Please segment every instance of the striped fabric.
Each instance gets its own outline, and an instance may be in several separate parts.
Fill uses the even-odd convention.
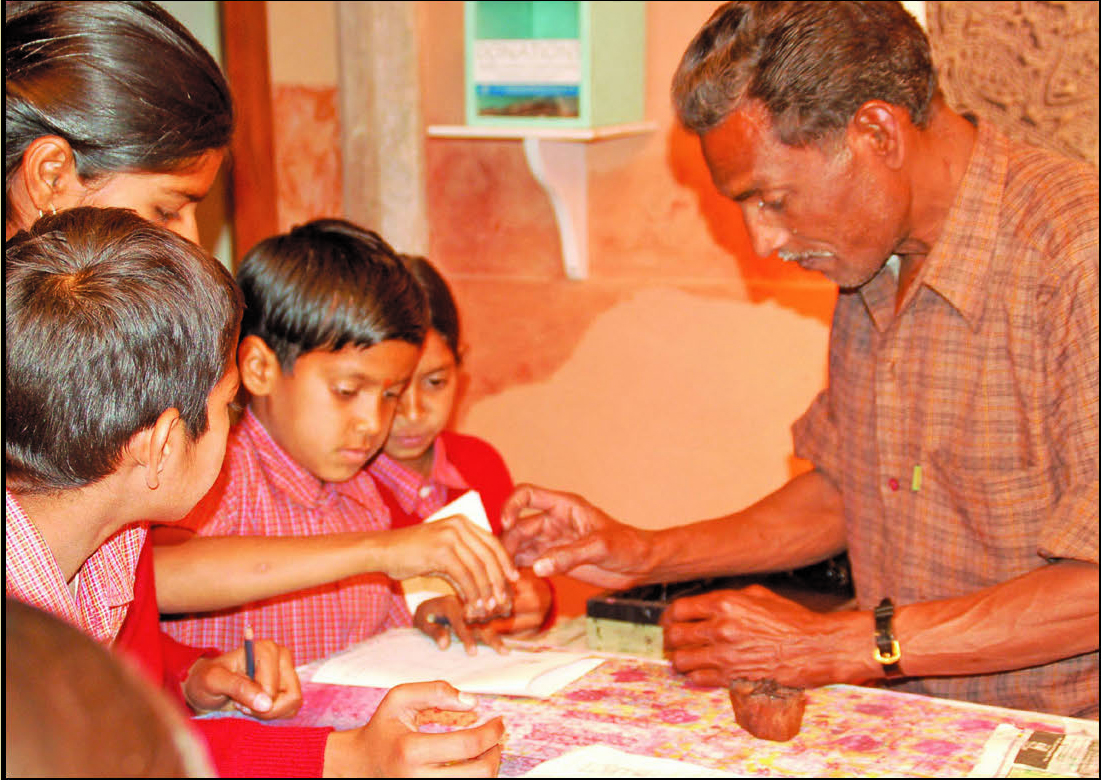
[[[438,436],[434,443],[433,467],[427,479],[418,473],[402,465],[383,452],[369,465],[369,471],[377,482],[389,489],[402,509],[408,514],[423,518],[429,517],[448,503],[449,489],[467,490],[471,487],[451,462],[446,451],[445,436]]]
[[[296,536],[389,529],[389,513],[366,469],[344,483],[323,483],[294,461],[271,437],[249,410],[231,432],[223,473],[211,494],[182,522],[204,536],[231,535]],[[257,636],[273,640],[291,649],[296,665],[329,655],[392,627],[411,625],[411,617],[394,583],[382,574],[368,574],[208,615],[161,621],[166,632],[185,644],[232,649],[242,645],[245,624],[250,624]]]
[[[958,596],[1020,576],[1058,558],[1098,561],[1098,181],[1096,169],[1011,142],[984,122],[959,192],[938,240],[895,316],[896,277],[886,269],[858,291],[840,294],[831,331],[828,387],[793,426],[797,454],[813,462],[842,489],[859,608],[870,609],[885,596],[898,605]],[[1096,652],[1035,668],[969,678],[931,678],[906,684],[909,690],[1009,707],[1067,714],[1098,712],[1098,656]]]
[[[71,591],[49,547],[10,491],[6,491],[5,542],[5,565],[6,595],[50,612],[105,644],[113,642],[125,619],[133,598],[134,575],[147,531],[145,526],[130,526],[119,531],[98,548],[85,562],[78,572],[76,594]]]

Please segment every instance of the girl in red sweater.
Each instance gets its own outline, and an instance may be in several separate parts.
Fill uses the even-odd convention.
[[[462,355],[459,318],[455,301],[445,280],[425,257],[407,255],[402,257],[428,298],[430,325],[419,362],[401,400],[383,451],[368,468],[391,512],[393,529],[417,524],[469,490],[478,491],[495,535],[500,533],[500,509],[514,487],[504,460],[490,444],[478,438],[447,430],[457,397]],[[544,629],[554,621],[553,594],[549,581],[538,577],[527,568],[515,584],[512,615],[482,623],[465,622],[459,598],[451,596],[425,601],[417,607],[413,622],[445,648],[450,644],[451,626],[469,652],[474,653],[476,639],[502,651],[501,633],[528,634]]]

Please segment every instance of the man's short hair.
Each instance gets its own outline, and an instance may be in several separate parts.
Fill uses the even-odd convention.
[[[284,372],[291,373],[298,357],[314,350],[339,351],[350,344],[365,349],[387,340],[399,340],[418,345],[423,342],[427,326],[425,295],[396,252],[377,233],[341,219],[318,219],[296,227],[287,233],[263,239],[244,257],[236,275],[246,303],[241,332],[242,337],[253,335],[261,339],[274,351]]]
[[[860,105],[875,98],[907,109],[915,126],[926,127],[930,106],[938,87],[928,38],[914,17],[899,2],[738,2],[721,5],[689,44],[672,82],[673,101],[682,124],[699,135],[723,123],[732,112],[755,100],[765,105],[783,143],[800,146],[825,140],[846,127]]]
[[[5,350],[7,361],[3,409],[6,473],[21,492],[62,490],[88,485],[116,471],[128,439],[153,425],[165,409],[177,408],[192,440],[208,429],[207,406],[209,396],[234,356],[242,306],[240,293],[227,270],[197,245],[126,210],[81,207],[46,216],[12,238],[5,250]]]

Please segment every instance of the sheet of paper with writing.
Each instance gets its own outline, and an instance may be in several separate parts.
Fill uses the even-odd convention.
[[[492,533],[491,527],[485,509],[478,492],[472,490],[465,493],[424,520],[424,522],[433,522],[457,515],[465,516],[472,523]],[[446,580],[436,577],[415,577],[401,581],[406,602],[411,614],[415,614],[417,608],[423,601],[441,596],[454,594],[454,590]]]
[[[479,646],[476,656],[469,656],[461,644],[455,641],[447,650],[440,650],[433,640],[414,628],[401,628],[388,631],[357,644],[325,661],[311,678],[313,682],[330,684],[385,688],[400,684],[443,679],[465,692],[546,698],[601,664],[605,660],[580,653],[551,651],[529,652],[515,650],[501,655],[487,646]]]

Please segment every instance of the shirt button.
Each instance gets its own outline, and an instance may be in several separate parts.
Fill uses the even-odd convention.
[[[422,498],[427,498],[431,493],[432,488],[428,485],[423,485],[418,491],[418,495]]]
[[[889,488],[893,491],[898,491],[900,486],[898,480],[893,477],[888,480],[888,484]]]

